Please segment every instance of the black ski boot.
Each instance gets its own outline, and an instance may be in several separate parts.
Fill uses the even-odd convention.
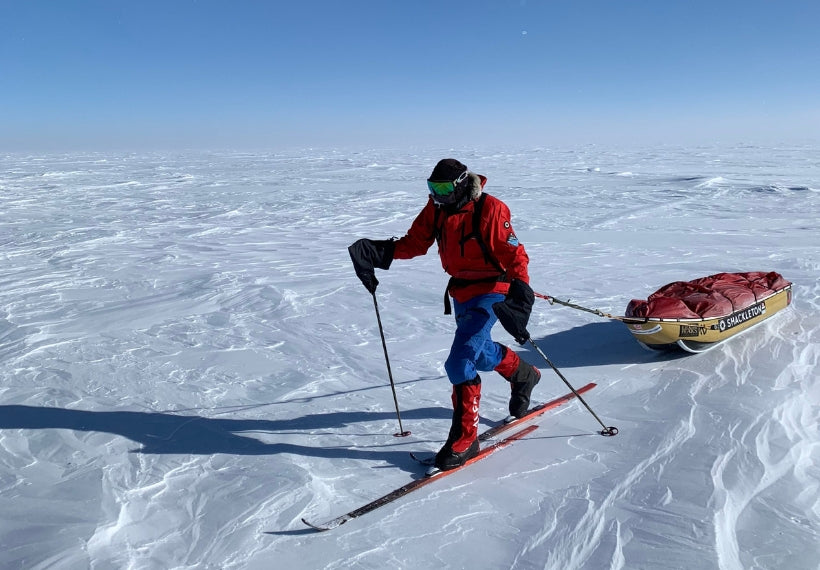
[[[452,447],[443,447],[437,454],[435,460],[435,467],[443,471],[450,470],[462,466],[470,459],[478,455],[480,449],[479,440],[475,438],[466,450],[459,452],[454,451]]]
[[[520,359],[516,370],[508,379],[511,384],[511,396],[509,404],[509,411],[511,415],[517,418],[523,417],[529,409],[531,393],[541,378],[541,373],[536,367]]]

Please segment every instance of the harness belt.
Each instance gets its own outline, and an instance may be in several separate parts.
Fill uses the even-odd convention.
[[[450,300],[449,291],[452,288],[456,289],[479,283],[501,282],[506,281],[506,273],[502,273],[502,274],[479,279],[467,279],[452,277],[449,280],[444,293],[444,314],[448,315],[452,314],[452,308]]]

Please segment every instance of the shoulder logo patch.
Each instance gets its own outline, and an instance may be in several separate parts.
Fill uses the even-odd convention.
[[[519,241],[517,237],[513,234],[510,234],[507,239],[507,243],[513,246],[513,247],[517,247],[519,245]]]

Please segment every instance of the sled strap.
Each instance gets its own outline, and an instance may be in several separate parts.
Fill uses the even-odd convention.
[[[563,301],[550,296],[535,292],[534,293],[535,297],[541,298],[552,304],[556,303],[571,308],[591,313],[601,317],[626,322],[646,322],[646,319],[612,315],[608,313],[605,313],[598,309],[591,309],[570,302],[569,300]]]

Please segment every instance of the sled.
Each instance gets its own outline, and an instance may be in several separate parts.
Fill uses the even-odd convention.
[[[685,282],[679,281],[664,286],[644,300],[633,299],[628,305],[622,320],[639,343],[648,349],[665,350],[677,346],[688,352],[695,353],[703,352],[730,338],[748,330],[790,305],[792,298],[792,284],[775,272],[750,272],[746,273],[721,273]]]

